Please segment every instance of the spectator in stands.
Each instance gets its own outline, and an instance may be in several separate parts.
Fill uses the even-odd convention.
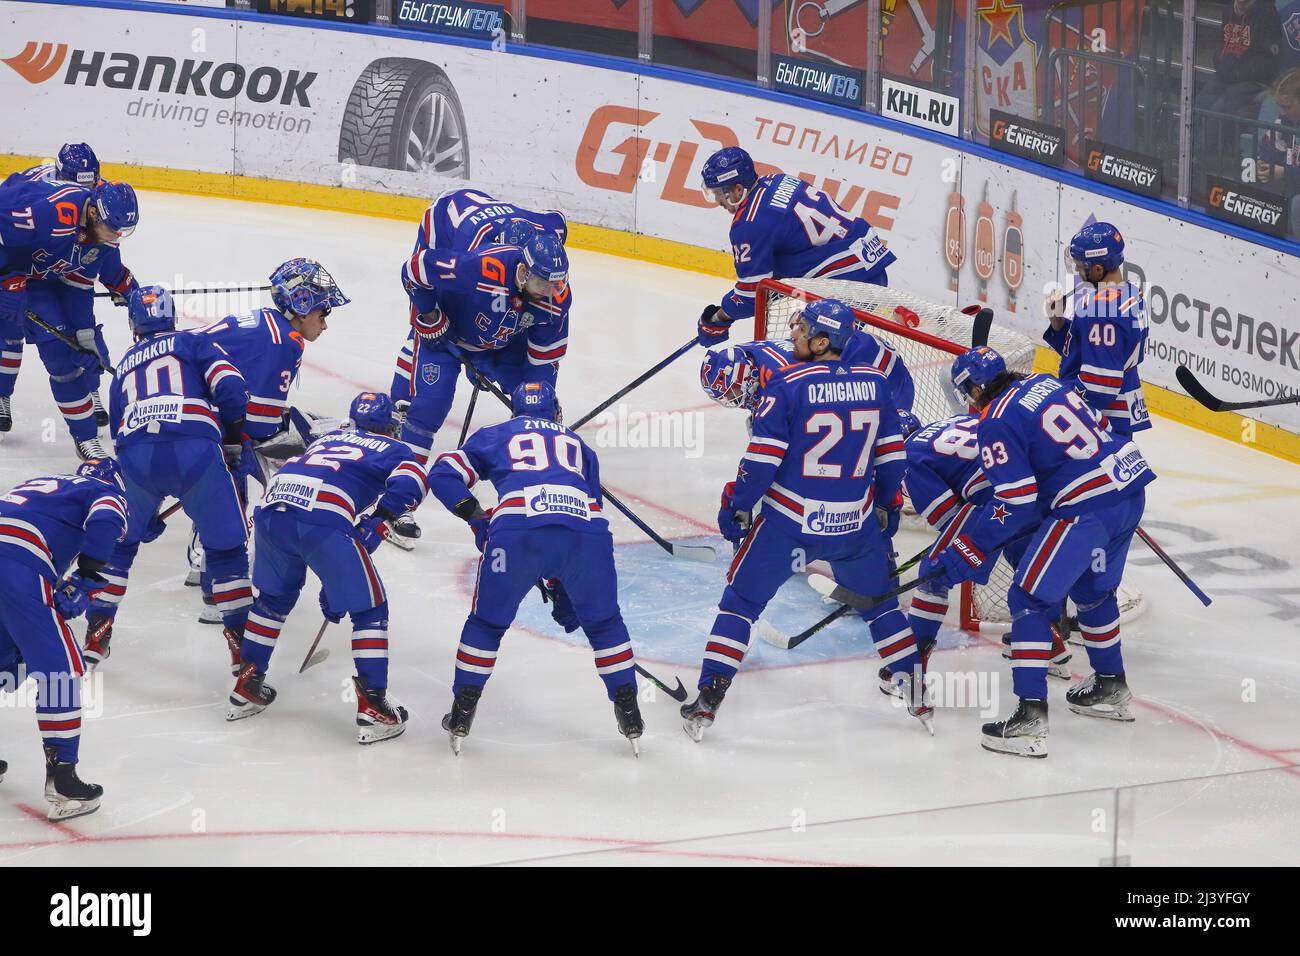
[[[1274,0],[1236,0],[1224,11],[1222,23],[1222,44],[1213,56],[1214,74],[1203,82],[1197,98],[1199,108],[1240,116],[1256,116],[1261,98],[1280,73],[1280,58],[1283,36],[1280,20]]]
[[[1284,195],[1290,200],[1290,230],[1293,237],[1300,236],[1300,68],[1287,71],[1275,84],[1261,106],[1259,120],[1277,125],[1278,129],[1265,131],[1260,136],[1256,166],[1256,181],[1265,185],[1270,191]]]

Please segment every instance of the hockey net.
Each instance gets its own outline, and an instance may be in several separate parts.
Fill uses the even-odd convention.
[[[837,279],[763,279],[757,292],[754,339],[788,339],[790,318],[806,304],[823,298],[836,298],[852,308],[862,327],[897,350],[915,381],[915,397],[912,410],[923,425],[970,410],[960,404],[949,380],[953,358],[970,348],[972,319],[955,307],[941,305],[895,289]],[[1011,625],[1006,598],[1014,570],[1000,557],[986,585],[963,584],[960,603],[960,624],[964,629],[1002,631]],[[1033,371],[1035,345],[1023,334],[995,324],[987,342],[1005,358],[1008,369],[1025,373]],[[905,506],[903,525],[918,532],[929,528],[907,502]],[[1121,592],[1121,611],[1133,611],[1141,596]]]

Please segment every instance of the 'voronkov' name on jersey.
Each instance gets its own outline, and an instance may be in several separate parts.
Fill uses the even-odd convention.
[[[848,381],[839,382],[833,381],[821,383],[810,383],[806,388],[807,400],[811,403],[824,403],[854,401],[874,401],[876,397],[876,382]]]

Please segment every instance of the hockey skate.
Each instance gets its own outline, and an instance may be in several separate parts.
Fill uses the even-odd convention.
[[[11,398],[10,396],[0,396],[0,433],[9,432],[12,428],[13,424]]]
[[[1129,709],[1132,697],[1123,675],[1105,675],[1094,673],[1067,691],[1066,700],[1071,711],[1078,714],[1126,722],[1135,721]]]
[[[86,440],[76,442],[76,451],[79,458],[82,462],[94,459],[103,459],[111,457],[97,436]]]
[[[242,659],[241,648],[243,635],[242,628],[238,630],[228,627],[223,627],[223,636],[227,644],[231,662],[231,676],[239,676],[243,665]]]
[[[407,551],[413,550],[415,540],[421,537],[421,529],[411,513],[407,512],[387,524],[384,533],[385,540]]]
[[[198,537],[197,528],[192,528],[190,539],[187,548],[187,559],[190,567],[185,580],[185,587],[200,587],[204,558],[203,546]]]
[[[1043,758],[1047,757],[1048,710],[1046,701],[1021,698],[1014,713],[1006,720],[983,725],[981,742],[984,749],[994,752],[1034,758]]]
[[[210,594],[202,594],[202,607],[199,615],[197,619],[199,623],[211,625],[222,625],[224,620],[220,611],[217,607],[215,601]]]
[[[713,724],[718,710],[732,681],[724,677],[716,676],[711,679],[710,683],[700,688],[696,700],[681,706],[680,713],[684,720],[683,728],[686,734],[697,743],[702,741],[705,730]]]
[[[878,683],[880,691],[887,696],[899,696],[900,692],[892,677],[888,667],[881,667],[878,673]],[[921,659],[923,674],[928,669],[928,661],[937,644],[937,639],[930,639],[923,642],[918,643],[918,650]]]
[[[109,415],[102,402],[99,391],[96,390],[91,393],[91,397],[93,405],[94,417],[97,427],[102,428],[109,425]]]
[[[88,619],[83,648],[83,656],[90,671],[94,670],[111,655],[110,645],[113,625],[113,619],[105,616],[93,615]]]
[[[636,685],[627,685],[616,691],[613,705],[619,732],[629,740],[635,756],[639,757],[639,740],[644,730],[644,723],[639,708]]]
[[[477,704],[483,689],[475,686],[465,686],[455,695],[451,711],[442,718],[441,727],[449,733],[450,746],[458,757],[461,753],[461,746],[464,738],[468,736],[475,716]]]
[[[1072,673],[1068,665],[1072,657],[1072,652],[1069,648],[1063,636],[1064,632],[1062,626],[1064,618],[1060,624],[1055,622],[1051,625],[1052,639],[1052,657],[1048,663],[1047,676],[1067,681],[1072,679]],[[1002,658],[1011,660],[1011,652],[1010,647],[1011,637],[1009,632],[1002,636]]]
[[[896,693],[890,696],[897,696],[906,706],[909,715],[919,720],[932,737],[934,733],[933,723],[934,711],[925,680],[924,661],[922,667],[914,671],[902,671],[891,674],[891,679],[896,689]]]
[[[244,664],[237,677],[235,685],[228,699],[229,704],[227,716],[227,721],[234,721],[253,716],[267,709],[277,696],[274,688],[264,683],[265,675],[257,672],[255,664],[250,662]]]
[[[45,796],[50,805],[47,817],[52,821],[67,819],[95,812],[99,807],[99,800],[104,791],[102,786],[86,783],[80,780],[76,773],[76,764],[60,762],[53,747],[45,747],[46,773]]]
[[[357,698],[357,709],[358,743],[365,745],[400,736],[405,731],[409,713],[404,707],[395,705],[389,701],[385,690],[370,690],[361,677],[353,676],[353,682]]]

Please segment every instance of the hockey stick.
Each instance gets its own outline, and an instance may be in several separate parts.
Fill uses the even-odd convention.
[[[603,402],[568,427],[575,432],[606,409],[632,391],[690,350],[698,343],[697,338],[693,338]]]
[[[76,351],[93,356],[99,365],[100,370],[111,375],[115,375],[115,368],[111,365],[106,364],[97,349],[84,347],[74,338],[67,336],[38,317],[32,310],[28,309],[26,315],[29,321],[41,328],[69,347]]]
[[[785,649],[796,647],[853,609],[849,605],[843,604],[808,628],[793,636],[786,635],[765,619],[760,618],[757,625],[760,638],[771,645]],[[909,570],[921,561],[933,545],[928,545],[913,557],[890,573],[890,577],[896,577]]]
[[[635,671],[662,690],[673,699],[682,703],[687,702],[688,692],[679,677],[677,680],[677,685],[676,689],[671,688],[644,668],[639,663],[634,665]]]
[[[476,376],[476,379],[469,403],[465,419],[463,423],[459,438],[457,445],[458,448],[462,447],[465,443],[469,430],[479,393],[482,389],[478,382]]]
[[[987,345],[993,322],[994,314],[992,309],[985,307],[978,310],[973,316],[972,331],[971,335],[972,349]]]
[[[706,563],[716,560],[716,551],[710,546],[695,546],[676,544],[668,541],[659,535],[602,485],[600,485],[601,494],[626,517],[657,544],[672,556]],[[490,392],[509,408],[512,407],[509,399],[494,382],[482,375],[471,361],[462,353],[457,356],[483,383]]]
[[[207,294],[229,292],[267,291],[271,289],[272,285],[223,287],[191,288],[170,290],[172,296],[176,296],[196,294]],[[120,293],[108,292],[95,292],[94,297],[107,297]]]
[[[1193,399],[1211,411],[1220,412],[1300,403],[1300,393],[1286,397],[1259,401],[1233,402],[1226,402],[1213,396],[1194,375],[1188,367],[1181,365],[1176,368],[1176,377],[1179,383]]]
[[[327,619],[323,619],[315,638],[305,657],[298,673],[302,673],[307,669],[320,663],[328,657],[330,651],[326,648],[322,648],[317,654],[317,648],[327,627],[331,622]]]
[[[1203,605],[1207,606],[1211,605],[1211,599],[1140,525],[1136,529],[1136,533],[1141,539],[1160,559],[1188,588],[1199,599]]]

